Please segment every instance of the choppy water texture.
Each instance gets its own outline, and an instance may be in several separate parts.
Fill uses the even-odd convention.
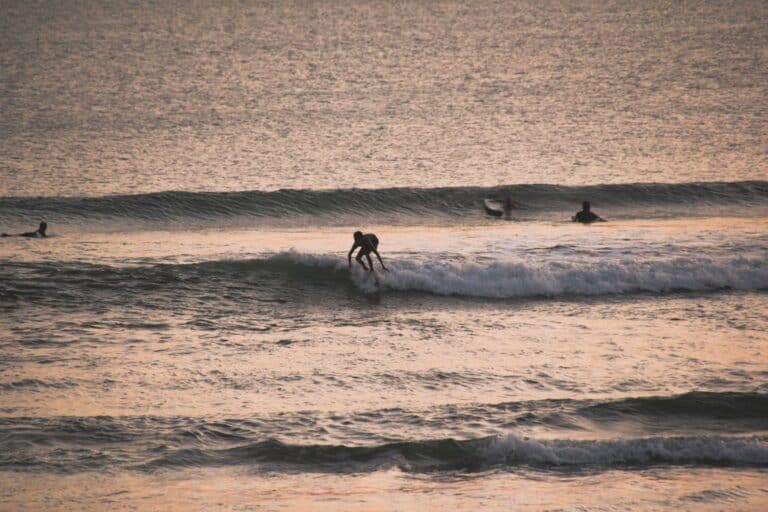
[[[766,109],[768,4],[744,1],[728,3],[594,3],[424,2],[180,3],[4,2],[0,8],[0,232],[19,233],[47,220],[50,238],[0,237],[0,510],[586,510],[760,510],[768,508],[768,117]],[[366,273],[346,256],[356,229],[377,233],[387,272]],[[509,220],[487,216],[482,200],[510,196],[516,203]],[[568,221],[584,199],[609,221],[584,227]]]
[[[0,100],[2,104],[0,155],[0,195],[99,195],[173,190],[224,191],[406,186],[417,187],[550,183],[575,185],[632,182],[734,181],[764,179],[768,153],[768,53],[768,5],[758,0],[721,3],[533,2],[254,2],[232,3],[142,2],[115,6],[92,2],[3,2]]]

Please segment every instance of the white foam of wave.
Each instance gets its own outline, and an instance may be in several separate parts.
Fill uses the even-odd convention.
[[[509,435],[493,439],[481,453],[489,464],[504,464],[540,466],[577,466],[581,465],[600,466],[665,464],[761,465],[768,465],[768,443],[765,438],[758,437],[740,438],[712,437],[662,437],[631,439],[591,441],[557,440],[540,441]]]
[[[361,290],[368,293],[385,290],[426,292],[441,295],[498,298],[534,297],[538,296],[599,295],[647,292],[658,293],[677,291],[709,291],[726,289],[743,290],[755,290],[768,289],[768,259],[756,256],[719,259],[705,257],[639,261],[624,259],[547,262],[497,262],[484,265],[479,263],[388,261],[389,273],[377,268],[374,276],[362,270],[354,261],[350,275],[352,282]],[[287,263],[316,268],[326,272],[342,272],[347,270],[347,261],[336,256],[308,254],[295,251],[287,251],[272,256],[269,260],[276,263]]]
[[[473,263],[426,263],[392,262],[390,272],[378,272],[378,280],[384,289],[403,291],[420,291],[443,295],[507,298],[538,296],[599,295],[645,292],[702,291],[725,289],[751,290],[768,288],[768,263],[762,258],[736,258],[720,261],[707,258],[687,259],[678,258],[670,260],[637,262],[631,260],[619,261],[496,263],[485,265]],[[374,282],[361,273],[352,275],[355,283],[365,291],[375,290]]]

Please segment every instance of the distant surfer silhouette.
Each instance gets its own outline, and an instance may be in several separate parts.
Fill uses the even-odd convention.
[[[360,249],[355,259],[366,271],[373,272],[373,264],[370,254],[372,252],[376,255],[382,267],[386,271],[388,271],[383,262],[377,250],[379,241],[375,234],[364,234],[357,230],[353,235],[354,237],[354,242],[348,254],[348,258],[349,268],[352,265],[351,260],[353,252],[359,247]],[[367,259],[368,263],[368,268],[363,260],[364,255]]]
[[[603,219],[593,212],[591,210],[591,206],[589,201],[584,201],[582,204],[582,210],[578,212],[572,217],[572,221],[586,224],[598,221],[603,222],[605,221]]]
[[[503,209],[504,209],[504,215],[505,219],[510,220],[511,214],[512,209],[519,207],[512,199],[510,195],[505,197]]]
[[[15,236],[31,238],[46,237],[47,223],[45,222],[41,222],[37,231],[28,232],[17,234],[8,234],[4,233],[0,234],[1,237],[10,237]]]

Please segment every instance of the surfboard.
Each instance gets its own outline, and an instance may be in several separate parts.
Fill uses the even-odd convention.
[[[504,210],[502,205],[499,200],[486,198],[483,201],[485,211],[487,215],[495,217],[502,217],[504,214]]]

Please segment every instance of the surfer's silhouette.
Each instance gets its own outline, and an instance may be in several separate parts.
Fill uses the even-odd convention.
[[[4,233],[0,234],[1,237],[10,237],[14,236],[31,238],[46,237],[47,223],[45,222],[41,222],[37,231],[28,232],[17,234],[8,234]]]
[[[578,222],[586,224],[598,221],[603,222],[605,221],[603,219],[593,212],[591,210],[591,206],[589,201],[584,201],[582,204],[582,210],[576,213],[572,218],[572,222]]]
[[[357,230],[353,235],[354,237],[354,242],[348,254],[348,262],[351,269],[351,261],[352,255],[356,248],[360,248],[355,259],[366,271],[373,272],[373,264],[370,254],[372,252],[376,255],[382,267],[386,271],[388,271],[383,262],[377,250],[379,241],[375,234],[364,234]],[[365,264],[362,259],[364,256],[367,258],[369,269]]]
[[[505,197],[503,209],[504,211],[504,216],[506,220],[511,220],[511,213],[512,209],[519,207],[512,199],[513,198],[509,195]]]

